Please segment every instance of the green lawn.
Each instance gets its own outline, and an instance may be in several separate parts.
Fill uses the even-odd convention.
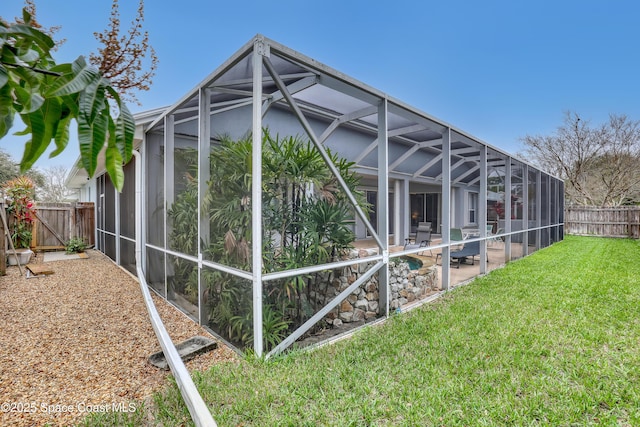
[[[367,328],[350,339],[310,352],[295,352],[267,362],[246,360],[239,364],[220,365],[194,379],[220,426],[325,425],[404,425],[413,426],[554,425],[640,425],[640,241],[567,236],[565,240],[451,292],[434,303],[393,318],[381,326]],[[155,404],[130,422],[134,424],[150,416],[163,425],[177,425],[190,419],[174,383],[155,397]],[[111,414],[86,420],[88,425],[123,424]]]

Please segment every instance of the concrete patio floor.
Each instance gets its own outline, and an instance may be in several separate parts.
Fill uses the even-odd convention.
[[[461,263],[459,268],[456,268],[458,263],[451,263],[450,274],[450,286],[452,287],[468,281],[480,274],[479,256],[476,256],[474,264],[466,263]],[[505,242],[489,242],[487,248],[488,263],[487,264],[487,273],[506,264],[505,247]],[[422,255],[412,254],[411,256],[415,257],[426,263],[435,264],[437,255],[442,250],[438,249],[429,250],[427,248]],[[362,239],[354,242],[355,249],[376,249],[377,245],[373,239]],[[515,260],[522,257],[523,249],[522,244],[516,243],[511,243],[511,258]],[[401,245],[393,245],[393,238],[389,238],[389,250],[390,254],[400,252],[405,248]],[[441,259],[438,259],[438,276],[440,284],[440,289],[442,289],[442,272]],[[432,242],[432,245],[437,245],[441,243],[440,236],[436,236]]]

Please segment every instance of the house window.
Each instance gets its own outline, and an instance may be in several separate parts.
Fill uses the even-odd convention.
[[[467,195],[467,203],[468,211],[467,222],[469,225],[473,224],[477,224],[477,220],[478,198],[478,193],[469,192]]]
[[[365,190],[367,202],[370,206],[369,216],[369,220],[375,231],[377,231],[377,225],[378,205],[377,198],[378,192],[374,190]],[[388,230],[389,234],[394,234],[394,193],[388,193],[388,207],[389,211],[388,224]],[[368,230],[367,231],[367,236],[371,236]]]

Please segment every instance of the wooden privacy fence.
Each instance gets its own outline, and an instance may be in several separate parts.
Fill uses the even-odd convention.
[[[63,249],[68,241],[74,237],[80,238],[89,246],[93,246],[95,242],[95,225],[94,202],[77,202],[73,203],[36,203],[36,219],[33,224],[31,247],[35,250],[50,250]],[[10,227],[14,220],[13,215],[7,215]]]
[[[565,232],[569,234],[598,236],[609,237],[628,237],[637,239],[640,238],[640,206],[610,207],[581,207],[567,207],[565,211]]]

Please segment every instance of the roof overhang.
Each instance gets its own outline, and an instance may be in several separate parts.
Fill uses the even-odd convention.
[[[167,107],[145,111],[133,114],[136,126],[134,136],[134,149],[138,148],[142,141],[146,127],[165,111]],[[85,185],[90,178],[87,172],[82,165],[82,160],[79,156],[73,166],[67,175],[65,182],[66,186],[70,189],[78,189]],[[95,174],[97,176],[105,172],[105,159],[103,150],[99,155],[97,159],[97,164]]]

